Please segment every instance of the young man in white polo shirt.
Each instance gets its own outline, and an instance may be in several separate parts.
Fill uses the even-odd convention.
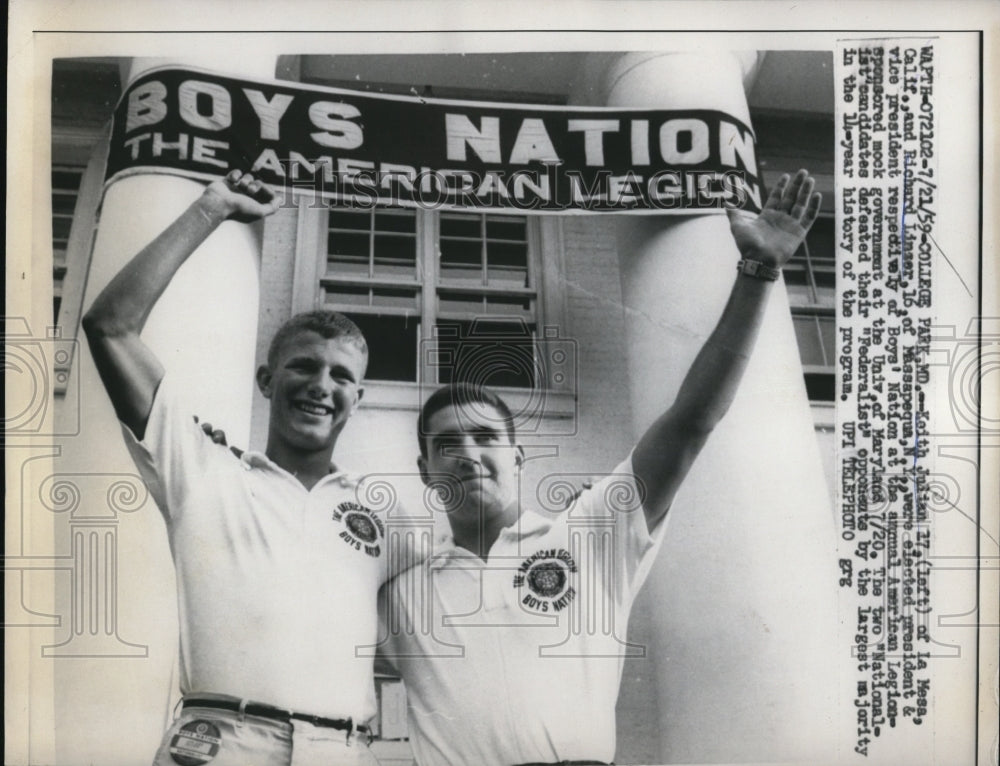
[[[411,743],[419,766],[513,766],[517,764],[609,763],[615,752],[615,707],[624,659],[626,626],[634,596],[647,575],[664,534],[664,518],[677,489],[714,426],[729,407],[755,341],[773,281],[800,244],[817,215],[820,200],[806,171],[800,171],[792,181],[783,176],[757,218],[732,217],[732,231],[743,258],[728,305],[686,376],[673,405],[656,420],[613,473],[586,491],[562,514],[539,514],[519,507],[518,474],[523,458],[508,407],[495,394],[473,386],[454,385],[437,391],[426,402],[419,419],[420,472],[426,485],[438,488],[453,538],[435,549],[430,559],[393,579],[381,592],[386,625],[379,651],[400,670],[407,689]]]
[[[118,273],[93,303],[83,323],[96,365],[122,424],[127,444],[165,519],[177,575],[180,627],[182,707],[156,755],[155,766],[308,766],[376,763],[367,746],[365,723],[375,713],[372,662],[356,656],[356,646],[373,644],[377,631],[376,593],[389,574],[383,521],[358,502],[358,485],[333,467],[331,458],[339,433],[360,402],[368,349],[359,329],[343,316],[323,311],[294,317],[274,336],[267,362],[257,371],[257,385],[272,405],[265,454],[229,450],[203,431],[177,384],[139,337],[148,314],[184,261],[224,220],[252,221],[278,209],[274,195],[251,177],[236,171],[216,182],[171,225]]]

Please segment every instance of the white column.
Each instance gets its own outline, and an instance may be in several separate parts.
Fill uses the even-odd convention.
[[[151,313],[142,336],[172,376],[182,380],[200,414],[226,430],[231,444],[248,445],[253,388],[259,295],[258,277],[262,227],[226,222],[185,263]],[[115,182],[106,190],[88,284],[87,304],[131,256],[159,233],[204,191],[204,183],[171,175],[150,173],[130,176]],[[241,59],[235,73],[230,49],[228,56],[178,60],[143,58],[133,60],[129,81],[155,67],[171,64],[192,66],[239,76],[274,78],[275,57],[253,55]]]
[[[836,666],[851,659],[835,656],[836,612],[835,534],[785,291],[779,288],[772,295],[760,340],[735,403],[697,461],[671,510],[665,545],[633,613],[634,633],[647,637],[658,702],[659,756],[663,762],[730,762],[829,759],[835,746],[832,742]],[[683,376],[719,316],[732,285],[738,256],[725,215],[619,219],[619,249],[629,351],[629,382],[636,437],[673,399]],[[743,82],[755,73],[757,54],[707,53],[636,53],[592,58],[581,97],[594,103],[671,109],[710,108],[723,110],[750,124]]]
[[[53,739],[56,763],[99,763],[114,766],[148,763],[171,716],[177,693],[177,603],[174,573],[163,522],[151,499],[118,526],[110,575],[117,587],[117,623],[124,641],[149,649],[144,657],[116,646],[94,659],[57,659],[55,670],[54,720],[59,736]],[[252,401],[258,313],[258,275],[261,228],[226,222],[208,238],[179,271],[149,318],[143,336],[170,374],[180,380],[198,414],[226,430],[231,444],[247,446]],[[105,192],[84,299],[85,310],[113,275],[203,192],[203,183],[164,174],[139,174],[116,181]],[[75,362],[79,382],[80,434],[64,442],[56,470],[69,476],[108,477],[108,481],[135,481],[136,470],[126,451],[120,429],[84,340]],[[240,71],[232,72],[232,59],[133,60],[131,79],[157,65],[177,64],[250,77],[274,78],[275,58],[256,54],[239,59]],[[89,478],[82,503],[90,512],[101,511],[112,498]],[[57,592],[57,611],[68,621],[77,603],[62,584]],[[55,550],[71,551],[64,542],[74,530],[64,523],[56,529]],[[50,654],[66,654],[68,634],[63,630]],[[101,582],[78,580],[89,594]]]

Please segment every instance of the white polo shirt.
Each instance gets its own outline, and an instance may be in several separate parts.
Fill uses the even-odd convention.
[[[615,749],[615,706],[626,653],[642,654],[642,647],[627,644],[626,627],[634,597],[648,573],[663,536],[664,522],[649,534],[628,459],[609,476],[581,495],[569,510],[558,514],[522,513],[517,523],[502,531],[485,562],[448,540],[426,562],[399,575],[382,590],[382,652],[399,668],[407,688],[411,743],[419,766],[495,765],[591,759],[611,762]]]
[[[180,404],[168,375],[158,387],[142,442],[123,426],[128,447],[165,519],[177,577],[180,632],[180,686],[182,693],[208,692],[231,695],[310,714],[366,722],[375,712],[372,659],[356,656],[356,647],[373,645],[377,630],[376,593],[387,577],[384,521],[361,502],[362,486],[342,473],[330,473],[309,490],[262,454],[237,451],[214,443],[202,431],[191,410]]]

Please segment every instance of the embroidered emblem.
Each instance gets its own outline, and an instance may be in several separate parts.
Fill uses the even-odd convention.
[[[513,585],[517,590],[527,586],[527,591],[521,598],[521,603],[529,609],[540,612],[561,611],[576,597],[576,590],[570,583],[570,575],[577,572],[577,565],[567,550],[559,548],[537,551],[522,562],[514,576]]]
[[[339,533],[339,537],[355,549],[373,557],[379,557],[381,550],[380,540],[384,538],[384,526],[382,520],[376,516],[372,510],[355,502],[343,502],[334,509],[332,516],[333,520],[343,524],[344,529]]]
[[[541,597],[550,598],[562,592],[565,586],[567,578],[566,571],[563,565],[553,562],[547,562],[535,566],[527,573],[527,583],[530,590]]]
[[[169,747],[169,751],[173,760],[182,766],[200,766],[212,760],[219,751],[222,740],[218,727],[206,720],[196,720],[184,724],[173,737]]]
[[[374,524],[371,519],[360,513],[348,513],[345,518],[345,523],[348,528],[356,537],[369,544],[375,542],[378,533]]]

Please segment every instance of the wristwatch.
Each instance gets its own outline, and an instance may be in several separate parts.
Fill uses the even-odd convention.
[[[756,260],[746,259],[741,259],[737,265],[737,270],[739,274],[745,275],[759,279],[773,281],[777,280],[781,272],[779,268],[774,268]]]

